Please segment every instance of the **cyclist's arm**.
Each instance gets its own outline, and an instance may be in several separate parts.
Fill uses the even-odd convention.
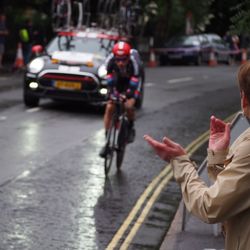
[[[138,97],[140,94],[140,88],[139,71],[139,62],[135,56],[134,57],[134,53],[132,53],[130,54],[130,58],[132,65],[132,73],[129,82],[129,87],[127,91],[127,97],[130,98],[138,98]]]
[[[105,64],[107,71],[107,77],[106,75],[108,89],[109,93],[109,97],[114,94],[115,94],[116,90],[116,83],[114,75],[114,55],[111,53],[107,58],[105,62]]]
[[[139,78],[136,76],[132,76],[129,81],[129,88],[127,89],[126,96],[129,98],[135,98],[135,99],[139,97],[140,93],[140,86],[139,88],[140,83]]]
[[[114,59],[114,57],[113,53],[110,53],[105,60],[104,64],[108,72],[111,70],[112,63]]]
[[[140,60],[139,55],[137,50],[133,49],[131,49],[130,54],[130,59],[132,63],[133,69],[133,74],[135,77],[139,77],[140,69]]]

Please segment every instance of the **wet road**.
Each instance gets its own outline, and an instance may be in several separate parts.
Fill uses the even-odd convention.
[[[208,129],[209,118],[211,114],[224,118],[239,110],[239,96],[236,82],[236,67],[220,66],[216,68],[192,67],[166,67],[147,69],[146,73],[145,100],[143,109],[139,111],[136,124],[137,136],[136,141],[128,147],[121,173],[117,174],[115,169],[111,169],[110,178],[104,179],[103,160],[97,156],[104,139],[102,125],[103,110],[97,107],[79,107],[72,105],[59,104],[48,101],[43,101],[40,107],[35,109],[26,109],[22,103],[22,93],[20,88],[16,88],[0,93],[0,139],[1,161],[0,194],[1,198],[0,207],[1,211],[0,218],[0,249],[37,249],[105,249],[108,245],[149,183],[156,177],[166,164],[157,158],[143,140],[143,134],[148,133],[159,139],[166,134],[185,146]],[[135,236],[129,246],[130,249],[157,249],[163,237],[170,221],[157,225],[152,216],[148,216],[147,220]],[[180,197],[175,181],[170,181],[168,186],[164,190],[157,207],[165,206],[169,212],[171,220]],[[156,237],[149,237],[153,232],[157,232]],[[117,247],[121,244],[122,239],[116,242]],[[127,236],[121,235],[123,240]],[[150,226],[143,230],[144,226]]]

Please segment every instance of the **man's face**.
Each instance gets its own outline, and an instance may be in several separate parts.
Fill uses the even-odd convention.
[[[129,57],[127,56],[123,57],[125,56],[121,57],[116,57],[115,60],[116,63],[119,68],[121,69],[125,68],[128,63],[129,59]]]

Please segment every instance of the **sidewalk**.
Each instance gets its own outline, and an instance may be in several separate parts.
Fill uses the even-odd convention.
[[[164,240],[159,250],[215,250],[220,250],[224,249],[224,241],[223,237],[220,233],[220,225],[212,225],[204,223],[195,217],[191,215],[188,216],[186,223],[185,230],[181,231],[182,223],[183,203],[181,203],[175,217],[167,234],[166,235]],[[213,235],[217,231],[219,235],[217,236]]]
[[[9,89],[19,87],[21,87],[23,82],[24,71],[21,70],[15,71],[12,70],[11,67],[9,67],[5,66],[5,67],[0,69],[0,91],[6,90]]]
[[[174,219],[171,224],[171,225],[159,250],[220,250],[224,249],[224,239],[220,231],[220,224],[207,224],[203,222],[186,211],[186,217],[184,225],[184,230],[182,230],[184,204],[181,202],[178,209]],[[203,180],[208,184],[208,178],[205,166],[202,170],[200,175]]]

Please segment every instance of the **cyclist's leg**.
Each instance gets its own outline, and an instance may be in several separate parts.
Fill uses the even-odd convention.
[[[136,101],[135,98],[130,98],[126,100],[125,104],[125,108],[127,113],[128,121],[134,121],[135,119],[135,105]]]
[[[129,123],[128,127],[129,131],[128,138],[128,142],[133,142],[135,137],[134,120],[135,122],[135,105],[136,101],[135,98],[130,98],[126,101],[125,106],[126,112]]]
[[[105,134],[105,138],[106,138],[108,131],[109,127],[110,129],[111,123],[113,112],[115,107],[113,102],[110,99],[106,105],[104,117],[104,122]],[[106,141],[105,144],[101,149],[99,153],[100,157],[104,157],[103,158],[106,156],[108,148],[107,150],[107,148]]]
[[[105,134],[106,132],[109,128],[110,128],[112,116],[115,106],[113,102],[110,100],[109,100],[106,105],[104,117],[104,122]]]

